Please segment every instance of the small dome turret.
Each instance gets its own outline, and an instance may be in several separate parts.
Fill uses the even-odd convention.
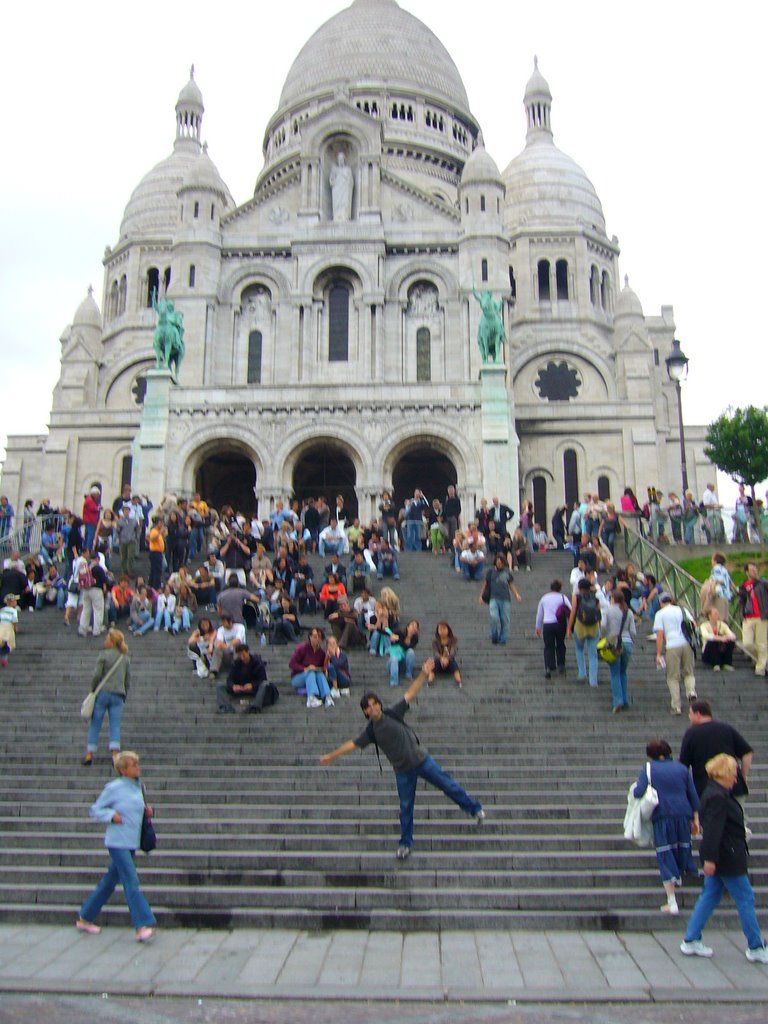
[[[202,94],[194,79],[194,64],[190,68],[190,78],[179,94],[176,105],[176,145],[187,143],[191,143],[199,148],[202,119],[204,108]]]
[[[74,315],[72,327],[81,327],[94,328],[101,332],[102,328],[102,319],[100,311],[93,296],[93,287],[89,285],[87,295],[78,307]]]
[[[493,184],[503,187],[502,177],[496,163],[486,150],[481,140],[471,154],[464,167],[461,177],[461,185],[464,186],[471,183]]]
[[[640,301],[634,290],[630,287],[628,277],[625,275],[623,287],[616,302],[614,316],[614,320],[636,318],[643,320],[645,315]]]
[[[227,186],[221,177],[215,165],[208,154],[207,143],[205,143],[201,155],[191,163],[186,172],[181,186],[179,190],[179,196],[187,191],[198,191],[213,192],[222,198],[227,206],[234,206],[234,202]]]

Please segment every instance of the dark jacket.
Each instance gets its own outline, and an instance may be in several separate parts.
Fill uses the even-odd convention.
[[[768,620],[768,581],[760,578],[755,581],[754,588],[761,620]],[[748,605],[751,604],[749,594],[743,582],[738,591],[739,607],[742,620],[744,616]]]
[[[716,875],[735,876],[743,875],[747,873],[748,852],[742,807],[731,793],[715,781],[710,780],[705,789],[701,800],[700,813],[700,822],[703,834],[700,849],[701,862],[710,861],[716,863]]]

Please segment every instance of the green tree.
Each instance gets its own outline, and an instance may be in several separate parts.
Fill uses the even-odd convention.
[[[756,484],[768,478],[768,408],[749,406],[743,409],[730,408],[710,425],[707,429],[705,454],[718,468],[737,482],[750,487],[753,497]]]

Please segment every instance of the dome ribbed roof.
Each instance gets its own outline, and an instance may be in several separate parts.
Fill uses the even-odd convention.
[[[134,191],[126,206],[120,230],[120,238],[142,235],[169,234],[174,231],[178,221],[179,206],[178,193],[194,162],[200,159],[199,150],[189,145],[175,147],[171,155],[153,167],[144,177]]]
[[[204,146],[201,154],[191,165],[185,174],[181,190],[196,189],[216,192],[223,197],[229,206],[235,205],[230,193],[213,162],[207,152],[207,146]]]
[[[505,222],[512,228],[528,225],[563,227],[578,224],[591,225],[605,235],[605,222],[601,204],[593,185],[581,167],[570,157],[556,147],[549,136],[542,134],[508,165],[502,176],[507,196]]]
[[[473,151],[466,163],[461,176],[461,184],[465,185],[473,182],[482,183],[490,182],[502,184],[501,174],[495,162],[483,145],[479,144]]]
[[[614,318],[616,320],[623,318],[644,318],[643,309],[639,298],[635,292],[629,285],[628,277],[626,275],[624,281],[624,286],[620,293],[615,305]]]
[[[442,43],[421,21],[399,7],[395,0],[355,0],[351,6],[333,17],[318,29],[300,51],[285,80],[279,104],[281,110],[319,93],[349,84],[358,88],[364,85],[411,89],[441,100],[454,109],[469,112],[467,94],[456,66]]]
[[[93,297],[93,288],[89,286],[88,292],[85,298],[78,307],[74,315],[73,322],[73,326],[95,327],[101,332],[102,326],[102,320],[100,311]]]

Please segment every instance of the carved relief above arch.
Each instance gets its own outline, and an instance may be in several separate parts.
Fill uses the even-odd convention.
[[[219,303],[238,306],[240,297],[249,286],[264,286],[270,291],[273,304],[290,298],[292,289],[288,278],[269,264],[256,263],[249,265],[242,265],[232,271],[221,282],[217,296]]]
[[[458,295],[458,282],[454,275],[443,265],[435,261],[429,260],[414,260],[397,272],[388,283],[386,295],[387,301],[406,303],[408,292],[413,285],[422,280],[431,284],[438,290],[441,304],[450,299],[456,299]]]

